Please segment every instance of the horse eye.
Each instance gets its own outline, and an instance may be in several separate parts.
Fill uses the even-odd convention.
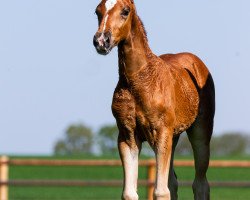
[[[128,16],[130,12],[130,8],[128,7],[126,7],[122,10],[121,15],[121,16],[126,17]]]

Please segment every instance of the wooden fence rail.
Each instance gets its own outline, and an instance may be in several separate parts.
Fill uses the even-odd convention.
[[[91,180],[93,181],[75,180],[8,180],[9,166],[121,166],[121,162],[118,160],[55,160],[33,159],[10,159],[5,156],[0,156],[0,200],[8,200],[8,186],[28,186],[26,187],[35,186],[89,186],[87,187],[96,186],[110,186],[114,187],[118,186],[122,186],[122,180],[107,180],[99,181]],[[149,160],[143,160],[139,161],[139,165],[142,166],[147,167],[148,175],[147,180],[138,180],[138,184],[141,186],[146,186],[148,189],[148,199],[152,200],[154,186],[155,174],[155,161],[151,159]],[[210,162],[210,167],[231,167],[250,168],[250,161],[220,161],[214,160]],[[232,182],[216,182],[210,181],[210,186],[222,187],[250,187],[250,182],[240,182],[236,181]],[[190,160],[176,160],[174,163],[175,166],[186,167],[194,167],[194,162]],[[179,181],[179,186],[188,186],[192,185],[192,181]]]

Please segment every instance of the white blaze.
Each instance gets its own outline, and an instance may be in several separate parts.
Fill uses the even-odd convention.
[[[103,33],[105,31],[106,27],[107,20],[109,15],[107,14],[104,20]]]
[[[107,12],[113,8],[117,2],[117,0],[107,0],[105,4],[107,11],[105,12]]]
[[[105,4],[106,9],[106,13],[107,13],[114,7],[117,2],[117,0],[107,0]],[[103,31],[101,32],[104,32],[106,28],[106,25],[109,15],[107,14],[104,20],[104,21]]]

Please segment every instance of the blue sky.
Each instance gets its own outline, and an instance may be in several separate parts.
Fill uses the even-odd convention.
[[[103,124],[115,122],[110,107],[114,88],[118,79],[117,54],[116,48],[106,57],[98,55],[92,45],[92,38],[97,29],[97,21],[94,11],[99,0],[84,1],[80,0],[69,1],[65,0],[14,0],[10,1],[0,1],[0,139],[1,143],[0,153],[17,154],[51,154],[54,142],[63,135],[65,128],[72,123],[84,123],[96,130]],[[249,91],[250,81],[250,28],[249,24],[250,16],[249,8],[250,2],[246,0],[207,0],[171,1],[161,0],[155,1],[135,0],[138,12],[146,27],[151,48],[156,54],[173,53],[187,51],[195,53],[207,64],[215,80],[217,107],[214,133],[218,134],[228,131],[240,131],[250,135],[250,95]]]

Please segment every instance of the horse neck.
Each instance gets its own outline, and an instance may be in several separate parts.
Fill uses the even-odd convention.
[[[154,54],[152,52],[148,44],[147,37],[142,23],[138,16],[135,13],[132,20],[131,30],[130,33],[125,41],[121,42],[118,46],[119,66],[119,73],[120,79],[124,78],[128,81],[139,71],[144,67],[148,65],[147,64]]]

